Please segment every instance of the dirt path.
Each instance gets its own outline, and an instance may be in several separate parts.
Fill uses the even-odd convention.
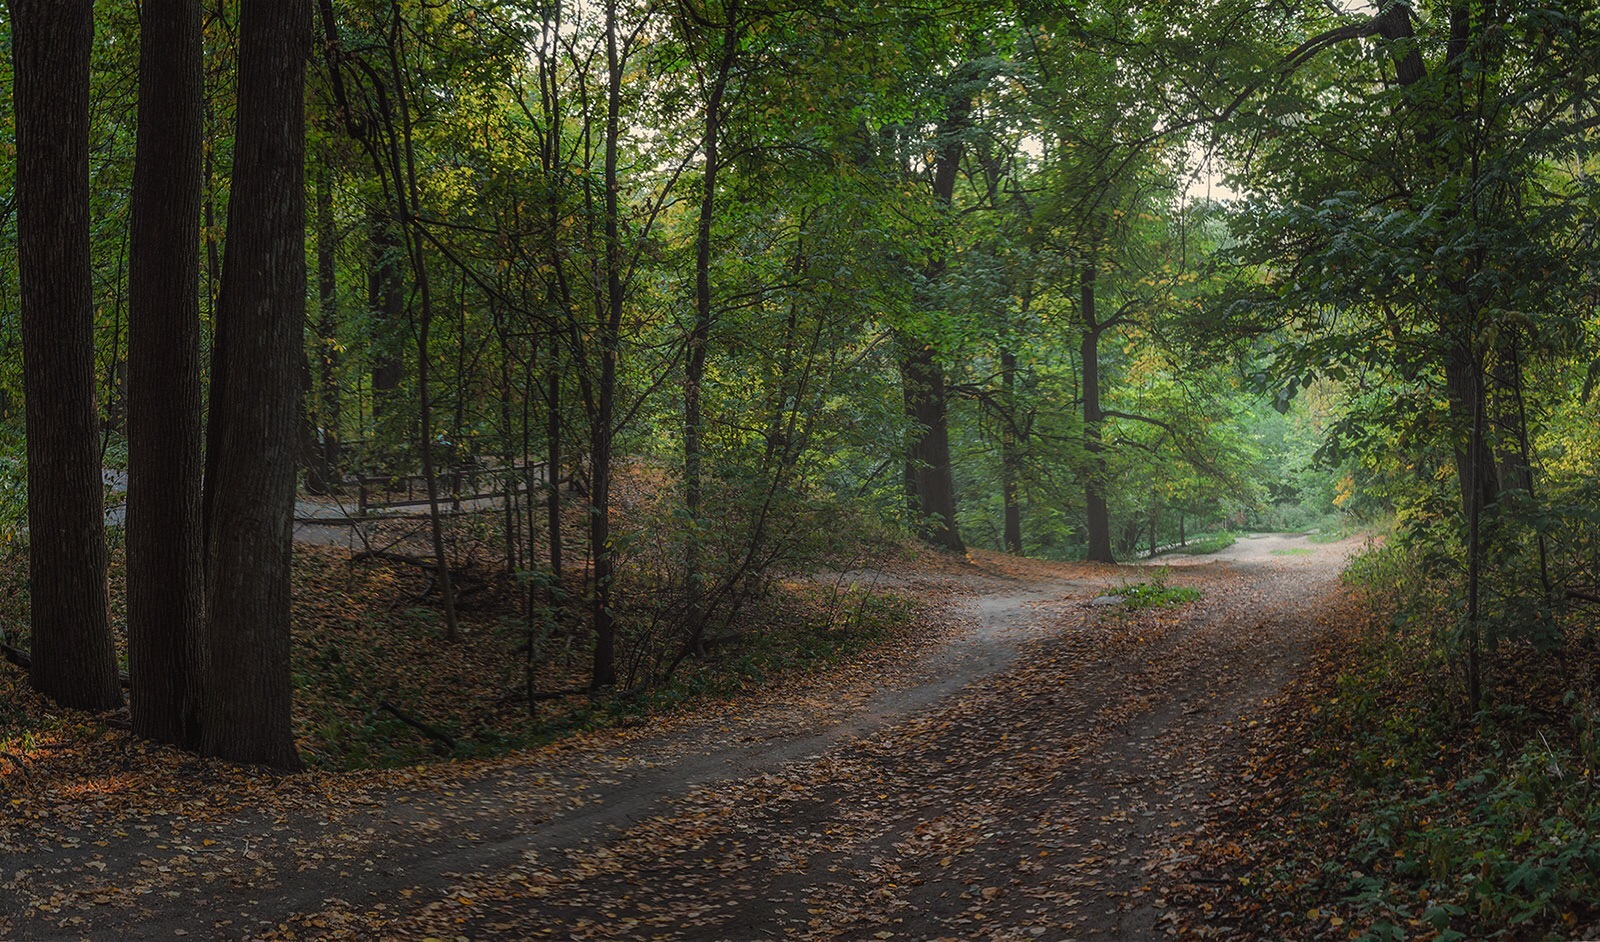
[[[1184,827],[1204,804],[1228,800],[1207,787],[1234,756],[1230,724],[1243,722],[1300,667],[1347,547],[1242,540],[1232,562],[1187,562],[1170,577],[1207,595],[1187,608],[1135,615],[1088,607],[1087,600],[1147,571],[1003,563],[982,555],[970,570],[901,585],[902,592],[948,595],[944,632],[913,652],[894,652],[755,699],[510,760],[363,777],[305,776],[251,784],[238,804],[220,809],[198,762],[193,802],[116,793],[113,781],[86,788],[83,805],[38,821],[12,816],[0,843],[0,905],[14,911],[8,939],[224,937],[714,939],[1147,938],[1161,928],[1164,901],[1146,888],[1183,847]]]

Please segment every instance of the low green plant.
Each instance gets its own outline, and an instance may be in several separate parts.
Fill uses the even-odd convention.
[[[1600,913],[1600,707],[1592,693],[1576,691],[1530,704],[1507,699],[1471,714],[1462,710],[1442,620],[1448,621],[1450,595],[1423,552],[1396,539],[1352,559],[1344,581],[1366,594],[1366,605],[1394,614],[1353,640],[1331,694],[1319,704],[1305,752],[1309,761],[1295,803],[1306,815],[1292,828],[1300,839],[1314,834],[1321,849],[1284,864],[1278,880],[1298,897],[1286,912],[1336,905],[1356,939],[1573,938]],[[1525,686],[1535,675],[1534,660],[1519,665]]]
[[[1176,548],[1172,552],[1187,555],[1209,555],[1230,547],[1236,543],[1237,539],[1234,534],[1225,532],[1213,534],[1205,534],[1191,540],[1184,546]]]
[[[1123,599],[1125,607],[1129,610],[1135,610],[1175,606],[1198,600],[1202,593],[1193,587],[1169,585],[1170,567],[1163,566],[1153,570],[1150,580],[1125,584],[1115,593]]]

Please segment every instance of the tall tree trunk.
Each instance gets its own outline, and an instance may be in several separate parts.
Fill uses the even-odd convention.
[[[305,313],[304,76],[311,31],[310,0],[244,0],[240,3],[236,149],[213,366],[204,502],[208,580],[206,603],[211,668],[202,718],[201,751],[231,759],[291,769],[300,767],[291,731],[290,576],[296,429],[302,401],[298,393]]]
[[[1480,511],[1497,503],[1501,486],[1492,450],[1480,427],[1484,420],[1482,412],[1486,404],[1484,366],[1481,354],[1467,341],[1452,342],[1446,358],[1446,390],[1453,421],[1464,437],[1456,443],[1454,456],[1458,474],[1463,514],[1470,514],[1475,507]]]
[[[593,559],[591,617],[596,640],[591,685],[596,690],[615,685],[615,620],[610,602],[616,565],[609,516],[620,334],[624,301],[623,264],[620,236],[618,163],[620,134],[621,92],[624,62],[619,51],[617,0],[606,0],[605,31],[608,78],[604,157],[604,249],[605,297],[599,338],[601,365],[595,412],[591,418],[590,439],[591,481],[590,542]]]
[[[127,569],[128,656],[133,730],[140,735],[188,748],[197,748],[206,657],[203,618],[205,580],[202,521],[202,442],[199,286],[203,113],[202,10],[200,0],[146,0],[141,21],[139,112],[131,212],[128,420]]]
[[[901,365],[902,387],[909,424],[908,477],[917,501],[917,533],[927,543],[955,552],[964,552],[965,548],[956,523],[956,502],[950,455],[946,409],[947,398],[944,373],[931,346],[911,341],[915,348],[903,354]]]
[[[906,481],[918,534],[926,541],[949,551],[965,552],[956,522],[956,499],[949,446],[945,375],[932,346],[920,339],[908,338],[900,366],[908,429]],[[964,147],[963,135],[970,123],[972,96],[965,74],[971,66],[964,66],[952,76],[946,116],[937,130],[937,152],[931,189],[937,203],[947,210],[951,205]],[[937,257],[929,263],[923,275],[930,286],[936,286],[947,269],[944,257]]]
[[[713,319],[710,277],[712,235],[717,181],[720,168],[720,142],[723,100],[739,44],[739,0],[730,0],[724,11],[725,21],[720,28],[720,43],[715,69],[704,107],[704,171],[696,237],[695,290],[695,317],[686,355],[684,402],[684,446],[685,468],[684,493],[686,522],[685,571],[687,610],[685,619],[695,647],[699,648],[705,614],[702,608],[703,580],[699,526],[702,498],[703,421],[701,395],[709,337]]]
[[[317,336],[319,395],[319,421],[324,468],[330,484],[337,483],[341,446],[341,398],[339,384],[340,357],[337,334],[339,318],[336,269],[337,229],[334,214],[332,186],[332,148],[324,148],[316,177],[316,241],[319,312]]]
[[[66,706],[107,710],[122,703],[114,649],[108,623],[102,480],[97,444],[89,212],[89,61],[94,32],[90,0],[10,0],[17,163],[18,243],[28,465],[32,651],[30,679],[36,689]]]
[[[1022,460],[1020,448],[1015,389],[1016,379],[1016,355],[1009,350],[1001,352],[1001,373],[1004,410],[1001,449],[1001,477],[1004,514],[1004,540],[1006,551],[1016,555],[1023,554],[1020,501],[1018,494]]]
[[[374,321],[369,366],[371,375],[372,411],[377,430],[387,431],[385,419],[393,414],[399,388],[404,376],[404,367],[395,335],[404,317],[404,297],[401,273],[402,249],[391,218],[384,208],[375,205],[369,210],[368,219],[371,257],[368,281],[368,304]]]
[[[545,378],[546,406],[546,439],[547,455],[545,480],[547,525],[548,529],[552,595],[559,593],[563,569],[561,529],[562,517],[560,486],[563,456],[562,452],[561,379],[559,370],[555,368],[557,351],[553,349],[550,354],[552,366]],[[551,607],[555,606],[556,599],[552,598]],[[533,501],[531,488],[528,500]]]
[[[1084,431],[1084,446],[1087,458],[1084,480],[1088,544],[1086,557],[1088,561],[1111,563],[1116,561],[1111,548],[1109,516],[1106,493],[1106,470],[1102,425],[1104,420],[1099,375],[1098,351],[1102,328],[1097,319],[1095,308],[1096,269],[1091,263],[1083,268],[1080,278],[1080,312],[1084,327],[1080,345]]]
[[[399,146],[404,150],[392,154],[397,210],[405,226],[404,235],[421,309],[416,329],[419,449],[429,511],[431,541],[435,559],[436,579],[445,621],[447,640],[458,641],[460,636],[452,579],[444,544],[434,443],[432,393],[430,383],[432,362],[430,345],[434,311],[426,251],[416,215],[422,199],[416,164],[412,121],[401,64],[402,12],[398,1],[390,5],[392,18],[388,44],[390,74],[400,118]],[[395,140],[391,128],[390,141]]]

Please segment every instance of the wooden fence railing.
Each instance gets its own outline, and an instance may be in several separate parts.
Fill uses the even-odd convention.
[[[508,498],[511,493],[526,494],[530,484],[541,485],[547,481],[546,464],[541,463],[495,468],[468,465],[451,468],[438,475],[438,502],[460,512],[463,505],[476,501]],[[358,515],[365,516],[376,512],[429,505],[426,477],[420,474],[358,476],[350,480],[358,487]]]

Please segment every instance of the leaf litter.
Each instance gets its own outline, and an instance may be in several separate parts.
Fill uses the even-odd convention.
[[[271,776],[146,745],[94,722],[75,723],[56,740],[76,773],[9,778],[0,899],[16,914],[8,932],[110,938],[113,927],[251,938],[896,939],[1038,939],[1188,935],[1205,922],[1194,843],[1206,819],[1235,801],[1230,789],[1267,700],[1301,669],[1322,626],[1315,613],[1333,589],[1338,547],[1283,565],[1204,564],[1175,571],[1173,581],[1202,590],[1198,603],[1134,612],[1091,610],[1084,603],[1136,570],[1038,563],[979,552],[962,561],[929,554],[887,565],[897,591],[915,593],[923,613],[887,642],[837,667],[649,718],[633,728],[598,730],[513,756],[366,772]]]

